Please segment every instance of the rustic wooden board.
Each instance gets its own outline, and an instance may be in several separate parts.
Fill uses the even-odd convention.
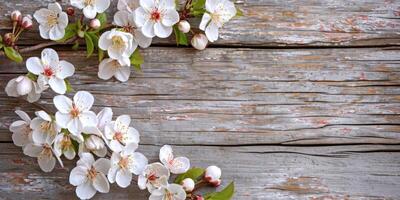
[[[239,18],[227,23],[225,27],[221,32],[221,38],[215,45],[254,46],[358,46],[393,45],[400,44],[399,34],[400,26],[400,2],[396,0],[284,0],[280,1],[274,0],[237,0],[236,5],[243,10],[245,17]],[[55,0],[0,0],[0,31],[4,32],[10,29],[9,16],[13,9],[18,9],[27,14],[33,14],[34,10],[46,6],[50,2]],[[42,42],[37,31],[32,31],[28,33],[24,33],[23,44],[29,44]],[[158,40],[154,43],[163,45],[175,43],[171,40]],[[117,1],[113,1],[113,8],[110,13],[114,13]],[[68,0],[59,1],[66,7]]]

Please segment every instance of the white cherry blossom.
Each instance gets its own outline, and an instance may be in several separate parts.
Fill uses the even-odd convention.
[[[23,111],[19,110],[14,111],[22,120],[18,120],[14,122],[10,125],[9,130],[13,133],[12,135],[12,139],[15,145],[18,146],[22,147],[32,142],[32,130],[30,127],[31,119],[28,114]]]
[[[143,190],[147,188],[150,193],[154,190],[168,185],[168,181],[170,174],[169,170],[163,165],[161,163],[157,162],[153,163],[146,166],[143,172],[138,178],[138,184],[139,188]]]
[[[167,186],[163,187],[162,187],[151,192],[151,194],[149,198],[149,200],[185,200],[186,198],[186,193],[182,186],[177,184],[168,184]]]
[[[34,143],[45,143],[52,144],[57,134],[61,131],[61,127],[59,127],[55,121],[49,114],[44,111],[37,111],[35,113],[37,117],[33,119],[30,125],[30,126],[33,131],[32,138]]]
[[[78,91],[73,98],[73,101],[69,98],[63,95],[59,95],[54,97],[53,101],[55,106],[58,110],[56,114],[56,120],[59,126],[67,129],[76,137],[80,138],[82,141],[82,136],[81,134],[83,129],[87,126],[89,127],[97,125],[97,121],[96,114],[90,110],[94,102],[94,97],[89,92],[83,91]]]
[[[114,121],[105,126],[105,135],[106,139],[110,142],[108,144],[111,150],[115,152],[119,152],[122,151],[124,146],[130,143],[133,143],[138,144],[140,140],[138,131],[134,128],[129,126],[131,121],[130,116],[126,115],[121,115]]]
[[[79,9],[83,9],[83,13],[86,18],[93,19],[96,17],[97,13],[102,13],[106,11],[110,5],[110,0],[71,0],[71,5]]]
[[[146,37],[136,25],[134,21],[134,17],[135,13],[131,13],[127,11],[118,11],[114,16],[114,21],[113,23],[118,26],[123,28],[125,32],[131,33],[133,36],[133,43],[132,45],[136,48],[138,44],[140,47],[145,48],[149,47],[152,41],[152,38]]]
[[[201,30],[205,31],[207,37],[210,42],[213,42],[217,40],[219,36],[219,28],[220,28],[227,22],[236,15],[237,12],[233,2],[232,2],[228,0],[206,0],[205,6],[207,12],[203,14],[202,20],[199,27]]]
[[[184,178],[186,179],[182,180],[181,185],[182,185],[184,190],[187,192],[192,192],[195,186],[195,183],[193,179],[189,178]]]
[[[40,81],[45,85],[49,84],[53,91],[60,94],[64,94],[67,88],[64,79],[69,77],[73,75],[75,71],[74,66],[70,63],[66,61],[62,60],[60,62],[57,52],[52,49],[48,48],[43,50],[41,54],[41,58],[36,57],[32,57],[27,60],[26,65],[28,70],[32,73],[39,76],[38,79],[38,83],[40,79]]]
[[[118,60],[119,63],[124,66],[130,66],[130,57],[133,53],[137,47],[137,45],[135,46],[133,42],[133,38],[132,34],[125,32],[120,31],[116,29],[111,29],[113,30],[105,32],[100,36],[99,43],[99,48],[103,50],[107,51],[110,58]]]
[[[121,66],[121,64],[116,60],[110,58],[106,59],[105,59],[100,63],[99,68],[98,76],[100,79],[107,80],[111,79],[113,76],[118,80],[122,82],[126,82],[129,79],[131,71],[131,67],[129,66]]]
[[[132,143],[125,146],[121,152],[113,152],[111,159],[111,167],[108,173],[108,180],[112,183],[116,182],[120,187],[125,188],[129,186],[131,182],[132,178],[132,173],[136,175],[140,175],[148,163],[147,158],[142,154],[138,152],[135,152],[138,146],[136,143]]]
[[[131,13],[135,11],[135,9],[139,7],[139,0],[119,0],[117,5],[117,9],[120,11],[127,11]]]
[[[67,134],[61,133],[56,136],[54,140],[54,152],[57,157],[61,157],[61,155],[64,155],[67,159],[71,160],[75,158],[76,154],[72,141],[71,136]]]
[[[39,85],[39,84],[33,81],[26,76],[20,76],[18,77],[10,80],[7,84],[5,90],[8,96],[15,97],[25,96],[26,94],[27,101],[31,103],[37,101],[40,97],[43,90],[48,89],[45,87],[42,89]]]
[[[55,2],[56,3],[51,3],[49,4],[47,9],[43,8],[35,12],[33,16],[38,21],[39,25],[39,29],[41,37],[45,39],[55,40],[59,40],[63,38],[65,34],[65,28],[67,27],[68,23],[68,15],[64,12],[63,12],[61,7],[59,3]]]
[[[30,143],[25,146],[23,150],[24,154],[29,156],[32,157],[36,157],[38,161],[39,167],[45,172],[50,172],[54,169],[56,161],[56,158],[54,157],[53,150],[50,143]],[[63,165],[60,159],[58,158],[57,158],[59,161],[62,167],[63,167]]]
[[[140,0],[140,7],[135,10],[135,21],[137,26],[140,27],[144,35],[150,38],[157,36],[161,38],[166,38],[171,35],[172,31],[172,26],[179,22],[179,15],[175,7],[175,0]]]
[[[107,148],[103,139],[100,137],[96,135],[90,135],[83,142],[79,144],[79,153],[86,152],[93,152],[96,156],[101,157],[105,157],[107,153]]]
[[[169,145],[164,145],[160,150],[159,158],[162,163],[174,174],[180,174],[184,173],[188,171],[190,167],[190,162],[188,158],[184,157],[174,157],[172,147]]]
[[[78,160],[77,165],[71,172],[69,177],[69,181],[73,186],[77,186],[76,191],[77,196],[81,199],[90,199],[95,195],[97,191],[101,193],[108,193],[110,189],[110,186],[106,177],[106,175],[110,167],[110,160],[103,158],[101,158],[95,161],[93,155],[89,153],[82,153],[80,156],[80,160]]]

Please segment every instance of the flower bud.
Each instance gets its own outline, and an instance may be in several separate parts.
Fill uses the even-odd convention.
[[[29,15],[25,16],[22,18],[22,20],[21,24],[22,28],[27,29],[29,29],[33,26],[32,17]]]
[[[200,195],[196,195],[195,198],[195,200],[204,200],[204,198]]]
[[[8,33],[4,35],[4,43],[9,46],[11,46],[13,43],[14,36],[13,33]]]
[[[208,41],[207,37],[203,34],[198,34],[194,35],[191,41],[192,46],[197,49],[200,50],[204,50],[206,47],[208,43]]]
[[[90,135],[85,141],[85,145],[87,149],[92,150],[99,150],[103,148],[104,148],[104,143],[102,139],[94,135]]]
[[[220,185],[221,183],[221,179],[220,181],[221,176],[221,172],[222,173],[220,168],[216,166],[209,166],[206,170],[204,178],[207,182],[211,183],[212,185],[216,187]]]
[[[96,29],[100,28],[101,24],[100,20],[96,19],[92,19],[90,22],[90,27],[94,29]]]
[[[188,33],[189,32],[191,27],[189,23],[185,20],[183,20],[179,22],[178,27],[180,31],[184,33]]]
[[[75,11],[73,7],[68,7],[66,12],[68,12],[66,13],[70,16],[73,16],[75,13]]]
[[[18,10],[14,10],[11,14],[11,20],[14,22],[18,22],[22,19],[22,15],[20,11]]]
[[[17,88],[17,93],[21,96],[26,95],[32,91],[33,87],[32,80],[25,76],[19,76],[16,80],[17,85],[16,90]]]
[[[188,178],[184,179],[181,183],[181,186],[182,184],[184,190],[187,192],[192,192],[195,186],[195,184],[193,180],[194,179]]]

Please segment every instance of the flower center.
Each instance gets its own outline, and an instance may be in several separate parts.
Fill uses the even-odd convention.
[[[58,24],[58,14],[54,13],[50,13],[47,17],[47,22],[50,27],[51,27]]]
[[[80,112],[78,108],[74,105],[73,104],[72,110],[71,108],[70,114],[72,117],[73,118],[77,118],[80,114]]]
[[[44,70],[43,74],[48,77],[50,77],[54,74],[53,70],[49,67],[45,67]]]
[[[149,181],[155,181],[157,178],[156,174],[153,172],[149,174],[147,178]]]
[[[151,20],[156,22],[160,21],[161,17],[161,13],[156,9],[152,11],[150,17]]]
[[[129,163],[129,157],[127,157],[120,159],[120,161],[118,163],[119,167],[122,168],[127,168]]]
[[[113,139],[118,141],[122,143],[123,139],[123,134],[120,132],[116,132],[113,137]]]
[[[52,152],[51,148],[48,144],[44,144],[43,147],[43,149],[40,155],[40,157],[50,157],[52,156]]]
[[[65,151],[69,149],[72,145],[72,143],[69,137],[70,136],[64,136],[62,140],[61,141],[61,145],[60,145],[62,150]]]
[[[85,6],[94,5],[95,1],[96,0],[84,0],[84,2]]]
[[[165,189],[165,197],[164,195],[165,198],[163,199],[168,200],[174,200],[174,194],[169,191],[170,190]]]
[[[97,172],[95,168],[93,167],[92,166],[90,170],[88,170],[87,178],[88,177],[91,181],[92,180],[97,176]]]
[[[50,135],[55,135],[55,131],[56,132],[54,128],[54,124],[50,122],[46,121],[44,122],[42,122],[40,126],[40,127],[42,130],[44,132]]]
[[[124,46],[125,45],[123,40],[122,37],[118,36],[113,36],[112,38],[112,42],[113,46],[114,46],[119,49],[123,48]]]

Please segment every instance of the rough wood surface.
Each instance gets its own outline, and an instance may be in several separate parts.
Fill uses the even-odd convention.
[[[227,23],[221,33],[221,39],[216,42],[217,45],[252,46],[358,46],[392,45],[400,44],[399,32],[400,28],[400,2],[396,0],[237,0],[236,5],[243,10],[245,16],[231,21]],[[0,0],[0,30],[4,32],[10,29],[9,16],[13,9],[18,9],[27,14],[33,14],[34,10],[42,7],[46,7],[49,2],[54,2],[54,0]],[[24,34],[23,44],[29,44],[42,42],[37,31],[31,31]],[[155,44],[168,44],[172,45],[175,43],[171,40],[157,40]],[[116,1],[113,1],[111,13],[115,13],[116,6]],[[59,1],[65,8],[69,1],[68,0]]]

